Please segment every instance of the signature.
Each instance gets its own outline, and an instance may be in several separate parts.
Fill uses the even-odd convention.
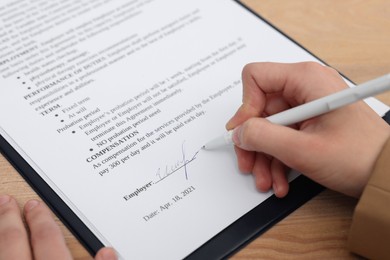
[[[182,158],[177,160],[173,164],[169,165],[166,165],[164,169],[158,168],[156,175],[158,177],[158,181],[154,182],[157,183],[163,180],[182,169],[183,169],[185,176],[186,180],[188,180],[188,168],[187,166],[196,159],[196,157],[200,151],[201,149],[198,150],[193,156],[188,159],[186,158],[185,147],[185,141],[184,141],[181,148]]]

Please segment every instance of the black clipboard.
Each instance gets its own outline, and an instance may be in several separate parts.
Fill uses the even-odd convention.
[[[298,208],[322,191],[325,188],[303,176],[299,176],[290,183],[290,189],[288,195],[282,199],[272,196],[263,202],[219,233],[188,256],[187,259],[221,259],[226,258],[234,253],[271,227],[279,221]],[[55,192],[9,143],[0,134],[0,151],[5,157],[43,200],[88,251],[91,255],[95,255],[99,249],[103,247],[103,244]],[[237,0],[232,0],[252,14],[262,20],[285,37],[320,61],[327,64],[262,17]],[[383,118],[390,124],[390,114],[388,111]]]

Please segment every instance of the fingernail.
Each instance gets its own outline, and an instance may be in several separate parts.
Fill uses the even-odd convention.
[[[240,142],[241,132],[241,128],[243,127],[239,126],[237,127],[233,130],[233,132],[232,139],[234,144],[238,146],[242,143]]]
[[[234,127],[231,126],[232,122],[231,124],[233,118],[231,118],[231,120],[230,118],[226,124],[225,123],[225,128],[228,130],[230,130]]]
[[[1,206],[9,202],[10,200],[10,196],[8,195],[1,195],[0,198],[0,206]]]
[[[32,200],[28,201],[25,205],[25,210],[28,212],[32,210],[34,208],[39,204],[39,201],[35,200]]]

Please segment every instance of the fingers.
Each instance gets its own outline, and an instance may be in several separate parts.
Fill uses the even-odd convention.
[[[306,170],[304,167],[311,164],[308,163],[309,158],[314,158],[312,152],[320,149],[320,143],[316,143],[314,138],[310,134],[306,134],[291,128],[273,124],[262,118],[253,118],[248,120],[243,124],[235,129],[233,135],[233,142],[240,148],[249,151],[254,151],[267,154],[281,161],[289,167],[302,171]]]
[[[227,130],[230,130],[241,124],[251,117],[256,117],[261,115],[264,109],[266,101],[266,97],[264,92],[257,85],[256,81],[255,81],[251,72],[253,67],[257,65],[253,64],[249,64],[244,67],[242,74],[243,94],[242,104],[239,108],[233,117],[227,122],[226,127]]]
[[[261,153],[256,153],[256,159],[252,172],[253,176],[254,174],[256,186],[260,191],[265,192],[269,191],[272,185],[272,175],[271,175],[269,159],[265,157],[265,155]]]
[[[27,202],[24,209],[25,218],[30,230],[32,254],[31,252],[29,238],[23,222],[19,208],[15,200],[6,194],[0,197],[0,260],[11,259],[35,259],[39,260],[48,259],[70,260],[72,257],[67,247],[60,229],[54,220],[49,209],[41,202],[34,200]],[[115,252],[112,248],[102,248],[96,256],[96,260],[114,260],[118,259]]]
[[[232,129],[252,117],[257,117],[262,116],[267,107],[271,114],[282,110],[276,109],[269,105],[270,99],[267,95],[277,95],[285,108],[302,104],[307,102],[337,91],[346,87],[346,83],[342,79],[338,73],[333,69],[314,62],[303,62],[294,64],[276,63],[253,63],[245,66],[242,73],[243,91],[243,103],[234,116],[228,122],[226,126],[228,130]]]
[[[118,259],[116,254],[114,250],[114,249],[106,247],[99,250],[95,257],[95,260],[116,260]]]
[[[274,158],[271,158],[262,153],[258,153],[246,151],[239,148],[235,147],[238,160],[239,167],[242,172],[247,173],[252,173],[255,179],[255,184],[257,189],[263,192],[269,191],[272,187],[276,196],[281,198],[287,195],[289,189],[289,185],[287,180],[286,171],[287,170],[283,163],[278,160]],[[244,162],[244,165],[240,165]]]
[[[33,249],[33,254],[35,259],[55,259],[62,260],[73,259],[66,245],[64,238],[60,229],[54,220],[49,209],[41,202],[32,199],[31,201],[27,202],[24,209],[25,218],[30,230],[31,245]]]
[[[256,154],[255,153],[251,151],[247,151],[240,148],[236,146],[234,146],[236,154],[238,161],[238,165],[240,172],[245,173],[251,173],[255,162],[256,156]]]
[[[28,236],[24,226],[19,208],[15,200],[11,197],[7,195],[2,195],[0,198],[0,260],[7,259],[32,259],[31,255],[30,248],[28,240]]]
[[[284,63],[275,63],[265,62],[263,63],[253,63],[245,66],[242,73],[243,81],[243,102],[255,107],[259,106],[261,98],[254,96],[263,93],[263,94],[282,93],[283,97],[293,106],[307,102],[346,87],[346,85],[337,71],[329,67],[316,62]]]
[[[226,125],[227,130],[234,129],[233,140],[236,146],[239,168],[252,172],[256,179],[256,186],[261,190],[268,190],[271,184],[277,197],[283,197],[288,191],[288,185],[283,164],[297,170],[326,187],[340,191],[349,195],[359,196],[367,180],[378,152],[389,135],[388,126],[381,120],[374,116],[369,116],[367,112],[374,113],[358,103],[300,123],[295,126],[298,130],[273,124],[261,117],[266,117],[295,106],[303,104],[346,88],[347,84],[335,70],[315,62],[305,62],[292,64],[270,63],[255,63],[247,65],[242,72],[243,86],[243,103],[231,120]],[[363,158],[352,164],[349,163],[357,158]],[[340,173],[345,181],[340,182]],[[359,129],[359,131],[351,131],[351,129]],[[259,156],[265,154],[271,157]],[[366,121],[373,122],[367,125]],[[370,147],[364,149],[360,147]]]
[[[274,192],[277,197],[282,198],[287,195],[289,188],[289,186],[286,174],[286,168],[283,163],[276,159],[273,159],[271,165],[272,183],[272,187]]]

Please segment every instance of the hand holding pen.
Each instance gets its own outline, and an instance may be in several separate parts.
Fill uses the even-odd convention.
[[[256,63],[247,65],[243,71],[243,103],[231,120],[227,123],[226,128],[230,130],[235,129],[232,135],[238,162],[239,169],[245,173],[252,173],[255,178],[257,188],[262,191],[267,191],[272,187],[277,197],[284,197],[288,191],[288,184],[286,176],[287,169],[294,168],[315,181],[327,187],[351,196],[359,197],[369,177],[377,157],[390,134],[389,127],[368,105],[360,101],[320,116],[310,118],[287,127],[280,124],[271,123],[266,117],[321,98],[348,88],[346,84],[340,76],[334,69],[311,62],[291,64],[269,63]],[[332,104],[343,104],[339,101]]]

